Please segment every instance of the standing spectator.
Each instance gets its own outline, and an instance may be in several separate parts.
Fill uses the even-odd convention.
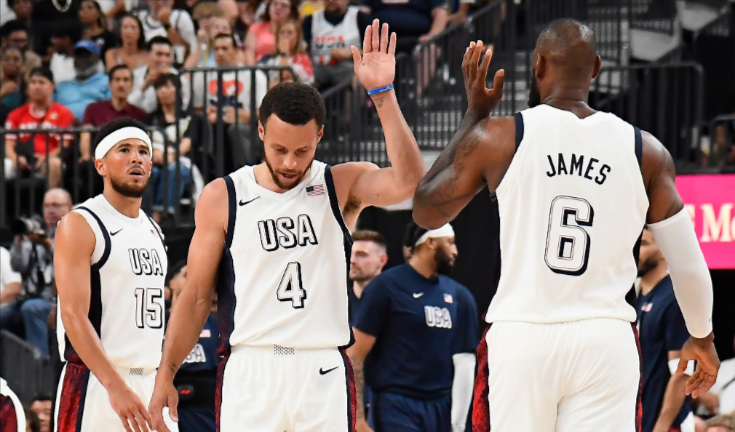
[[[79,19],[84,26],[83,39],[89,40],[95,43],[98,47],[100,51],[102,60],[104,59],[108,50],[117,46],[117,39],[114,34],[107,29],[107,23],[105,15],[101,9],[99,3],[95,0],[82,0],[79,11]]]
[[[641,397],[643,413],[642,424],[642,432],[668,432],[673,429],[683,432],[694,432],[694,418],[685,393],[686,383],[694,369],[689,370],[683,375],[674,375],[678,366],[681,348],[689,337],[682,313],[676,300],[667,264],[649,229],[644,229],[641,240],[639,260],[640,292],[637,306],[643,382]]]
[[[294,81],[295,77],[297,81],[312,85],[314,81],[314,76],[311,59],[306,53],[303,37],[301,30],[301,25],[299,20],[289,18],[278,27],[276,49],[275,54],[273,54],[263,57],[259,63],[269,66],[289,66],[297,76],[293,77],[289,71],[270,71],[270,85],[271,87],[283,81]]]
[[[49,328],[46,320],[55,304],[51,301],[54,297],[54,273],[53,264],[54,242],[56,227],[60,219],[72,209],[71,197],[65,189],[55,188],[45,192],[43,203],[43,219],[45,223],[45,229],[22,233],[16,228],[14,242],[10,251],[11,257],[11,265],[15,271],[19,272],[23,278],[23,295],[25,299],[15,310],[22,315],[27,342],[36,348],[44,358],[49,358]]]
[[[61,163],[59,156],[61,149],[61,137],[57,134],[34,133],[36,134],[6,134],[5,151],[5,175],[9,178],[19,177],[28,172],[34,172],[48,177],[49,187],[58,187],[61,183]],[[71,127],[74,122],[74,117],[68,109],[58,103],[52,101],[54,89],[53,75],[49,69],[40,67],[31,71],[28,87],[28,93],[29,103],[11,112],[6,119],[5,129],[29,129],[42,127],[50,129]],[[73,137],[69,135],[64,135],[65,147]]]
[[[363,4],[367,12],[371,14],[371,19],[379,19],[381,23],[388,23],[391,30],[397,34],[397,51],[408,52],[419,42],[424,42],[443,31],[447,24],[448,12],[446,8],[445,0],[412,0],[396,2],[385,2],[381,0],[363,0]]]
[[[4,379],[0,377],[0,432],[21,432],[26,430],[26,419],[23,407],[15,393],[11,390]]]
[[[197,42],[197,38],[194,23],[189,13],[184,10],[178,9],[173,9],[173,0],[149,0],[147,3],[149,7],[137,13],[142,23],[146,40],[149,41],[155,36],[162,36],[167,38],[172,42],[174,49],[175,62],[183,64],[185,60],[187,52],[193,51]]]
[[[358,314],[361,299],[366,288],[372,279],[380,274],[388,259],[386,251],[386,243],[382,235],[373,231],[361,230],[353,233],[353,243],[351,254],[349,274],[349,278],[353,285],[348,290],[350,310],[350,319],[352,325],[354,321]]]
[[[12,269],[10,259],[10,255],[7,249],[0,247],[0,328],[7,329],[13,328],[16,323],[12,322],[12,318],[14,318],[15,303],[22,290],[22,278],[20,274]]]
[[[146,65],[148,54],[146,47],[146,42],[141,21],[137,16],[128,14],[122,18],[120,32],[121,46],[117,48],[109,49],[105,55],[105,63],[108,70],[119,64],[125,64],[133,71]]]
[[[395,267],[375,277],[363,294],[360,307],[353,326],[355,342],[347,351],[353,363],[357,396],[356,430],[366,430],[362,398],[365,383],[371,387],[370,427],[377,431],[427,432],[464,432],[473,388],[476,346],[479,340],[477,307],[469,290],[445,275],[453,266],[457,254],[453,230],[449,223],[431,232],[414,225],[413,246],[414,252],[407,264]]]
[[[276,35],[278,26],[290,18],[295,19],[299,19],[298,5],[296,0],[268,0],[267,7],[261,22],[257,22],[251,25],[245,40],[245,48],[244,59],[246,65],[254,65],[264,56],[275,52]]]
[[[227,129],[226,156],[226,168],[229,172],[244,165],[256,163],[261,154],[255,149],[256,143],[252,142],[250,125],[251,119],[251,97],[255,98],[256,111],[267,91],[267,76],[260,71],[255,71],[255,89],[251,89],[251,71],[245,71],[237,72],[226,72],[222,74],[222,100],[218,96],[218,74],[213,72],[206,73],[206,84],[202,73],[195,73],[193,89],[193,104],[195,108],[205,110],[209,122],[213,124],[217,122],[218,116],[222,116],[222,120]],[[221,34],[216,36],[214,42],[215,58],[217,66],[232,68],[238,66],[235,59],[235,40],[231,34]]]
[[[11,21],[0,27],[0,49],[9,46],[14,46],[20,48],[23,54],[24,62],[22,70],[23,75],[27,77],[31,70],[42,65],[41,57],[30,49],[31,45],[28,26],[19,21]]]
[[[303,24],[304,39],[308,46],[314,68],[315,86],[321,90],[336,85],[353,76],[354,72],[354,66],[350,47],[353,45],[361,49],[365,29],[371,22],[370,17],[356,7],[349,5],[349,0],[327,0],[325,9],[305,18]]]
[[[27,83],[22,74],[23,62],[23,54],[19,47],[12,46],[8,46],[0,51],[0,102],[11,110],[19,107],[25,103],[27,88]]]
[[[178,75],[178,71],[173,65],[173,47],[171,41],[162,36],[157,36],[148,41],[149,53],[148,60],[146,65],[133,71],[133,90],[130,94],[128,100],[132,104],[139,107],[148,113],[155,111],[157,107],[156,93],[153,85],[158,77],[164,74],[174,74]],[[190,84],[187,77],[181,76],[181,82],[180,95],[183,109],[188,106],[190,95]]]
[[[54,52],[51,56],[49,66],[57,83],[68,81],[74,79],[75,75],[74,64],[74,49],[76,44],[81,38],[81,29],[76,22],[64,22],[59,24],[51,30],[52,33],[51,40]]]
[[[53,408],[51,396],[42,393],[34,396],[30,407],[33,412],[37,415],[40,422],[40,432],[51,432],[50,428],[52,412]]]
[[[99,47],[93,42],[84,40],[77,43],[74,50],[74,64],[75,78],[58,84],[56,90],[56,100],[70,110],[78,123],[82,122],[86,108],[90,104],[98,101],[109,100],[110,96],[108,76],[102,72],[104,69],[101,64]]]
[[[200,3],[197,7],[196,11],[200,18],[198,21],[200,25],[197,35],[197,43],[194,50],[189,55],[184,66],[189,67],[202,66],[209,67],[217,65],[214,59],[214,52],[212,48],[212,42],[215,36],[222,33],[227,34],[233,33],[231,24],[224,16],[222,9],[216,3]],[[241,53],[238,49],[238,55]]]

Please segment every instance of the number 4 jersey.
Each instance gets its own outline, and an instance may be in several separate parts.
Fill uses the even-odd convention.
[[[516,153],[496,192],[498,201],[500,222],[501,274],[498,288],[486,316],[486,321],[519,321],[539,323],[566,322],[594,318],[614,318],[632,322],[636,319],[635,309],[625,300],[637,275],[637,251],[648,208],[648,201],[640,169],[641,141],[640,130],[611,114],[598,112],[584,119],[578,118],[575,114],[546,105],[540,105],[516,114]]]
[[[72,210],[83,216],[95,235],[96,243],[90,262],[90,300],[88,317],[101,341],[106,354],[115,366],[125,368],[140,368],[144,370],[154,370],[160,363],[164,332],[164,284],[168,264],[165,246],[158,226],[141,210],[137,218],[130,218],[118,212],[101,194],[77,206]],[[57,333],[61,357],[72,363],[81,363],[80,359],[64,331],[63,323],[57,314]]]
[[[218,282],[218,317],[223,353],[238,345],[267,347],[275,345],[290,348],[310,349],[333,348],[347,345],[351,338],[348,316],[347,282],[351,243],[351,236],[345,225],[339,208],[329,167],[315,160],[301,182],[284,193],[276,193],[259,185],[255,179],[253,167],[247,166],[225,177],[229,200],[229,220]]]

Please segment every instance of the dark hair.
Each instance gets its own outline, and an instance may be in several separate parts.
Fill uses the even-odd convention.
[[[263,99],[259,111],[259,117],[264,127],[269,117],[273,114],[285,122],[294,125],[304,125],[314,119],[319,129],[324,125],[326,114],[325,104],[321,96],[316,89],[304,83],[292,82],[282,82],[270,89]]]
[[[372,242],[386,250],[387,245],[385,240],[383,236],[379,233],[375,231],[369,230],[359,230],[352,233],[353,241],[367,241]]]
[[[53,72],[47,67],[43,66],[39,66],[32,69],[28,77],[29,79],[35,76],[42,76],[46,78],[53,83],[54,83],[54,79]]]
[[[98,24],[102,29],[106,29],[107,27],[106,15],[105,14],[101,9],[100,5],[99,4],[96,0],[82,0],[81,4],[82,3],[86,1],[92,3],[94,7],[98,12],[99,13]]]
[[[1,50],[0,51],[0,55],[4,55],[9,51],[14,50],[18,52],[25,63],[25,57],[22,49],[16,46],[12,45],[7,45],[6,47]]]
[[[233,34],[223,33],[219,33],[213,38],[213,42],[219,39],[226,39],[231,41],[232,43],[233,48],[237,48],[238,46],[237,42],[234,35]]]
[[[171,265],[167,272],[165,283],[165,287],[169,287],[171,279],[175,278],[187,264],[186,258],[178,261]]]
[[[75,44],[81,40],[83,32],[81,27],[78,22],[79,21],[68,19],[64,19],[59,23],[55,23],[52,28],[51,33],[51,37],[69,37],[72,43]]]
[[[23,31],[29,34],[29,30],[27,25],[23,22],[19,20],[15,19],[7,22],[0,27],[0,37],[5,38],[9,37],[13,33],[19,31]]]
[[[176,74],[170,73],[162,74],[154,81],[153,86],[156,90],[170,83],[174,85],[175,87],[180,88],[180,82],[179,78]]]
[[[103,125],[96,137],[92,150],[96,149],[97,145],[106,137],[112,133],[120,129],[127,127],[135,127],[147,131],[146,126],[141,122],[132,118],[128,117],[122,117],[113,120]]]
[[[139,28],[140,32],[136,45],[139,50],[147,50],[145,35],[144,34],[144,28],[140,18],[136,15],[129,13],[123,15],[120,21],[122,27],[122,21],[126,18],[130,18],[134,20],[137,24]]]
[[[168,45],[169,47],[173,47],[173,45],[171,41],[166,37],[165,36],[157,35],[150,39],[147,43],[147,47],[148,51],[151,51],[153,46],[156,45]]]
[[[294,0],[288,0],[291,6],[289,14],[289,18],[300,19],[300,16],[298,7],[298,3]],[[261,18],[262,22],[267,22],[271,21],[269,10],[271,3],[275,0],[267,0],[267,4]]]
[[[109,70],[108,75],[108,80],[111,82],[116,72],[122,70],[126,70],[130,72],[132,77],[132,71],[129,67],[129,66],[123,63],[122,64],[118,64],[114,66]]]
[[[42,401],[43,402],[48,401],[52,401],[52,397],[49,394],[45,393],[37,393],[32,399],[31,404],[32,404],[38,401]]]
[[[419,226],[412,220],[407,225],[404,232],[403,245],[405,247],[409,247],[413,251],[416,243],[420,237],[424,235],[428,230]]]
[[[23,408],[25,415],[26,421],[30,427],[31,432],[40,432],[41,428],[40,420],[35,412],[29,408],[24,406]],[[23,427],[24,431],[27,428]]]

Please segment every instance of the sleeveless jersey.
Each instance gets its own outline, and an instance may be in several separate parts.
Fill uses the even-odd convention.
[[[352,238],[344,223],[338,204],[329,166],[314,160],[310,170],[299,184],[285,193],[276,193],[257,184],[252,166],[243,167],[225,178],[229,201],[229,221],[218,281],[218,316],[222,344],[220,354],[226,354],[232,346],[241,345],[266,347],[276,345],[289,348],[312,349],[331,348],[347,345],[352,339],[348,319],[347,279]]]
[[[486,316],[486,321],[519,321],[539,323],[566,322],[594,318],[613,318],[633,322],[636,318],[636,310],[626,299],[637,275],[638,248],[648,209],[648,201],[640,169],[641,141],[640,131],[612,114],[598,112],[584,119],[578,118],[575,114],[546,105],[541,105],[516,114],[516,153],[497,190],[500,225],[501,273],[498,288]]]
[[[335,65],[339,63],[339,60],[331,58],[331,53],[334,48],[348,48],[352,45],[361,46],[362,40],[358,26],[357,19],[359,8],[355,6],[349,6],[347,11],[341,22],[335,25],[326,20],[323,10],[317,12],[312,15],[312,38],[311,42],[312,62],[315,65]]]
[[[140,209],[138,218],[130,218],[118,212],[101,194],[77,206],[72,210],[83,216],[95,234],[96,244],[90,261],[91,271],[91,292],[88,316],[100,339],[106,354],[115,367],[153,369],[160,363],[164,333],[164,284],[168,262],[165,247],[158,226]],[[59,313],[57,317],[57,333],[61,357],[70,362],[82,363],[65,333]]]

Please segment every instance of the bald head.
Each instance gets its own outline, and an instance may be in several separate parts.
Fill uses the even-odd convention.
[[[44,196],[43,207],[43,216],[48,228],[54,230],[60,219],[72,209],[72,200],[70,195],[66,190],[59,188],[54,188],[47,191]]]

